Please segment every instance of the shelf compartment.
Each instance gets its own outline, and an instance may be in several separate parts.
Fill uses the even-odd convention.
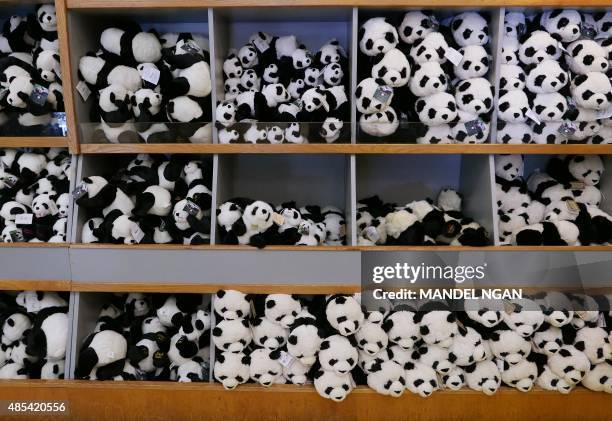
[[[403,205],[415,200],[421,200],[428,197],[435,201],[442,188],[453,188],[463,195],[463,212],[466,217],[472,218],[486,229],[490,238],[490,245],[494,244],[493,227],[492,191],[493,183],[490,156],[460,155],[421,155],[417,156],[361,155],[356,157],[356,195],[357,201],[377,194],[383,201]]]
[[[68,282],[71,278],[69,258],[69,248],[67,244],[31,243],[0,243],[0,280],[17,283],[23,281],[27,284],[28,282],[37,281]]]
[[[218,179],[216,201],[217,207],[226,201],[236,197],[244,197],[256,200],[263,200],[275,206],[290,201],[296,201],[298,208],[307,205],[334,206],[344,212],[347,228],[346,245],[352,245],[352,239],[350,234],[351,206],[353,199],[351,195],[351,157],[342,155],[289,155],[283,156],[268,154],[261,155],[219,155]],[[216,234],[216,243],[221,245],[220,236]],[[295,247],[296,250],[302,250],[308,247]]]
[[[211,49],[214,63],[216,96],[215,108],[225,98],[223,64],[231,49],[237,50],[248,43],[249,37],[254,33],[261,31],[273,36],[295,35],[299,44],[303,43],[313,54],[328,41],[335,38],[346,52],[348,65],[344,76],[347,88],[346,94],[351,103],[351,72],[352,36],[352,8],[315,7],[307,8],[296,7],[267,9],[265,15],[256,7],[224,8],[213,9],[214,44]],[[350,112],[343,126],[340,137],[335,143],[350,143],[352,138],[350,116]],[[318,131],[319,123],[300,122],[303,133]],[[244,122],[239,122],[229,127],[242,133],[248,128]],[[257,125],[274,127],[277,123],[260,121]],[[215,129],[215,142],[220,143],[219,130]]]
[[[0,136],[0,148],[5,148],[34,147],[38,148],[55,147],[68,147],[68,140],[66,137],[56,136],[24,137]]]
[[[203,36],[210,41],[209,30],[209,10],[204,6],[198,5],[188,8],[161,9],[144,5],[137,7],[131,5],[125,9],[126,4],[115,3],[113,7],[89,8],[67,11],[67,27],[70,34],[70,74],[72,82],[71,92],[74,99],[75,117],[76,121],[75,126],[81,145],[97,145],[114,146],[105,140],[96,138],[93,134],[98,124],[91,120],[90,111],[96,93],[92,93],[85,102],[76,89],[78,82],[78,70],[80,58],[90,51],[97,51],[100,35],[104,29],[117,26],[129,21],[136,21],[142,28],[144,32],[154,28],[161,35],[167,32],[189,32]],[[206,140],[212,143],[212,123],[166,123],[170,129],[176,128],[175,133],[186,127],[191,127],[195,124],[205,127],[205,131],[210,133]],[[193,145],[181,135],[177,135],[177,139],[183,139],[183,145]],[[143,142],[137,133],[132,142]],[[212,94],[203,100],[212,101]],[[179,143],[169,143],[173,147]],[[163,143],[154,146],[164,145]]]

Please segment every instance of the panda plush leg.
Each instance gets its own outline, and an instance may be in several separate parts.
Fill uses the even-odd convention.
[[[151,193],[147,192],[142,193],[137,195],[136,200],[135,206],[133,210],[133,214],[139,216],[145,216],[154,204],[155,200],[155,196]]]
[[[538,246],[543,244],[543,240],[542,235],[539,231],[533,230],[523,230],[516,235],[516,241],[517,245]]]
[[[187,95],[189,91],[190,87],[189,81],[184,77],[178,77],[180,78],[173,79],[168,85],[165,91],[164,96],[171,98],[175,98],[181,96]]]
[[[246,104],[242,104],[238,106],[235,116],[237,122],[238,121],[243,121],[241,120],[252,118],[251,111],[250,107]]]
[[[124,358],[117,361],[101,367],[98,367],[97,372],[97,376],[98,380],[110,380],[117,376],[121,374],[125,365],[125,358]]]
[[[76,378],[84,378],[90,375],[91,372],[98,362],[98,357],[95,350],[91,348],[87,348],[80,352],[78,364],[75,371]]]

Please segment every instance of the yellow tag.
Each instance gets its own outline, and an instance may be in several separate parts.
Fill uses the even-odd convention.
[[[566,205],[570,213],[577,214],[580,212],[580,209],[577,203],[573,200],[567,200],[566,203]]]
[[[582,319],[584,319],[586,315],[587,312],[585,311],[576,311],[575,313]]]
[[[341,225],[339,232],[339,234],[342,238],[343,237],[346,235],[346,225]]]
[[[283,225],[284,221],[284,217],[280,214],[275,212],[272,215],[272,219],[275,224],[279,226]]]
[[[585,188],[585,183],[580,181],[572,181],[570,184],[570,189],[573,190],[584,190]]]
[[[515,306],[512,302],[506,301],[504,301],[504,310],[506,313],[507,314],[512,314],[515,310],[516,307]]]

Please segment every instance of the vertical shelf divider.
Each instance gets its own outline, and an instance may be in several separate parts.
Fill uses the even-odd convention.
[[[494,79],[493,83],[495,88],[493,104],[493,111],[491,116],[490,131],[490,141],[492,144],[497,143],[498,104],[500,93],[500,78],[502,55],[503,38],[505,33],[504,23],[505,13],[505,8],[497,8],[493,14],[493,19],[492,34],[496,33],[497,34],[492,41],[492,54],[494,66]]]
[[[350,61],[351,65],[350,70],[351,74],[350,77],[351,91],[350,95],[351,111],[351,143],[357,143],[357,117],[355,99],[355,93],[358,81],[357,65],[358,63],[357,57],[358,57],[358,7],[352,7],[352,20],[350,42]]]

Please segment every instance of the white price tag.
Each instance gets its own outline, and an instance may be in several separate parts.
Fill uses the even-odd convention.
[[[529,109],[526,114],[526,116],[537,124],[541,124],[536,113],[533,110]]]
[[[262,53],[269,49],[269,44],[265,41],[261,39],[258,38],[254,40],[254,44],[257,49]]]
[[[566,200],[566,205],[568,209],[569,212],[573,214],[578,214],[580,211],[580,209],[577,203],[573,200]]]
[[[272,219],[275,224],[279,226],[283,225],[284,221],[284,217],[282,215],[275,212],[272,215]]]
[[[29,213],[24,213],[26,214],[20,214],[16,215],[15,222],[16,225],[28,225],[32,224],[33,220],[33,214]]]
[[[502,359],[498,359],[496,360],[497,366],[500,372],[503,372],[504,370],[504,361]]]
[[[132,236],[137,243],[140,243],[143,239],[145,235],[145,234],[142,230],[138,225],[134,224],[131,228],[131,232]]]
[[[463,55],[457,50],[449,46],[445,53],[445,57],[453,64],[457,66],[460,64],[463,59]]]
[[[374,226],[368,226],[364,231],[364,237],[371,241],[375,244],[380,238],[379,234],[378,232]]]
[[[288,353],[284,351],[280,351],[280,354],[279,361],[284,367],[288,367],[292,364],[294,360],[293,356]]]
[[[80,81],[76,86],[76,88],[79,93],[84,101],[88,101],[87,100],[91,94],[91,91],[87,85],[84,81]]]
[[[602,313],[601,311],[598,317],[597,324],[598,327],[607,328],[606,323],[604,315],[603,311]]]
[[[585,183],[580,181],[571,181],[570,184],[570,189],[573,190],[584,190],[585,188]]]
[[[148,82],[154,85],[157,85],[159,81],[160,77],[160,70],[155,67],[145,67],[139,72],[143,81]]]
[[[612,117],[612,105],[611,105],[605,110],[599,111],[597,114],[597,119],[607,119],[611,117]]]

